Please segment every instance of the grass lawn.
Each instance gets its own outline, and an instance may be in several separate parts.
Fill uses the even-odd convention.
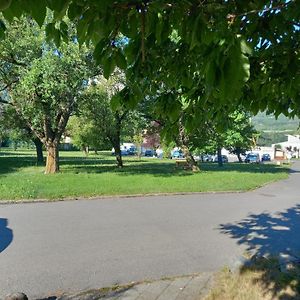
[[[276,180],[287,178],[288,174],[288,168],[271,165],[257,165],[230,163],[221,168],[212,163],[204,163],[200,165],[201,172],[195,173],[188,171],[175,169],[175,162],[167,159],[161,160],[150,158],[144,158],[139,160],[135,157],[124,157],[124,169],[116,168],[115,159],[107,152],[102,152],[98,155],[91,155],[87,158],[80,152],[60,152],[60,161],[61,173],[52,175],[43,175],[44,167],[36,166],[34,152],[29,150],[15,151],[2,148],[0,152],[0,200],[30,199],[58,199],[70,197],[88,197],[106,195],[126,195],[160,193],[191,192],[234,191],[241,191],[250,190]]]

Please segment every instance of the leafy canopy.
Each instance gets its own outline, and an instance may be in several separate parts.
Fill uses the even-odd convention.
[[[31,15],[41,26],[44,22],[48,9],[53,12],[53,17],[46,26],[46,34],[58,44],[68,35],[64,16],[74,21],[77,32],[76,38],[81,44],[91,42],[94,46],[94,55],[97,61],[103,68],[106,78],[111,74],[116,66],[125,70],[129,79],[135,83],[135,92],[129,100],[134,103],[140,87],[145,83],[144,93],[156,93],[159,88],[180,90],[186,97],[199,98],[199,104],[209,111],[210,106],[215,111],[220,111],[224,105],[235,107],[240,103],[254,112],[267,109],[276,113],[300,114],[298,102],[300,86],[299,63],[299,39],[300,11],[299,2],[295,0],[278,0],[226,1],[222,2],[214,0],[203,1],[127,0],[114,1],[110,0],[69,0],[65,1],[59,0],[8,0],[2,2],[3,17],[10,21],[15,17],[19,17],[24,13]],[[0,23],[0,36],[4,36],[5,25]]]

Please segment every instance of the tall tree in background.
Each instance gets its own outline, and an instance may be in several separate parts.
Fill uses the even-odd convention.
[[[44,54],[40,59],[36,60],[31,64],[31,68],[26,72],[20,81],[11,92],[11,101],[16,110],[23,118],[32,131],[43,143],[47,151],[47,157],[45,174],[59,172],[59,144],[70,116],[74,112],[77,107],[80,93],[84,88],[84,79],[87,75],[84,61],[81,57],[78,45],[73,44],[65,45],[60,50],[59,54],[50,51]]]
[[[11,140],[13,135],[18,137],[19,140],[25,141],[29,141],[34,143],[36,151],[37,164],[44,164],[43,148],[43,144],[39,138],[32,132],[31,128],[27,125],[25,121],[21,119],[19,115],[16,114],[16,109],[11,105],[7,104],[3,107],[3,111],[0,117],[0,122],[2,126],[6,128],[7,136]]]
[[[2,73],[0,81],[5,92],[2,96],[2,102],[7,102],[14,109],[16,114],[44,145],[47,151],[47,157],[45,173],[54,173],[59,171],[59,162],[58,147],[69,118],[77,107],[80,94],[85,87],[85,83],[90,76],[90,70],[87,66],[87,52],[83,46],[80,50],[78,43],[73,39],[64,41],[58,49],[53,43],[47,41],[43,30],[33,20],[23,19],[11,24],[7,30],[7,37],[0,47],[2,55],[0,59]],[[68,30],[67,23],[62,23],[66,30]]]
[[[255,146],[254,142],[258,136],[258,133],[252,125],[251,122],[251,118],[250,114],[242,110],[238,110],[233,113],[229,115],[230,121],[229,127],[226,131],[225,136],[224,143],[224,147],[232,153],[237,155],[239,162],[242,162],[242,158],[241,155],[245,155],[246,151],[251,150],[253,146]]]
[[[127,136],[133,137],[138,126],[142,126],[142,119],[137,111],[133,111],[125,105],[126,101],[130,94],[129,87],[127,86],[122,74],[117,73],[108,80],[105,80],[102,76],[91,83],[82,95],[84,103],[81,106],[79,116],[90,121],[93,127],[96,128],[99,133],[99,138],[110,142],[115,151],[117,166],[121,168],[123,167],[123,163],[120,145],[121,145],[121,139]]]
[[[94,150],[96,154],[98,150],[106,150],[110,148],[110,144],[103,135],[101,128],[94,123],[93,120],[88,119],[87,117],[82,114],[79,116],[71,116],[66,129],[66,134],[71,137],[71,143],[78,148],[84,151],[85,155],[88,157],[90,150]]]

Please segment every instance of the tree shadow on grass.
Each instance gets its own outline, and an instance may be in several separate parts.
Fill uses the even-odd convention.
[[[240,272],[248,272],[249,270],[261,272],[261,275],[258,280],[267,292],[271,292],[274,296],[274,299],[300,299],[300,270],[299,266],[300,260],[300,205],[291,208],[286,211],[275,214],[264,213],[255,215],[254,213],[239,222],[232,224],[224,224],[220,225],[221,232],[237,240],[238,245],[246,245],[248,252],[260,263],[246,263],[241,267]],[[280,272],[281,263],[276,260],[280,255],[288,255],[296,267],[287,274]],[[286,293],[285,290],[289,290],[293,293]],[[265,263],[260,262],[265,260]]]
[[[8,226],[8,220],[4,218],[0,218],[0,254],[10,245],[13,239],[13,232],[10,228],[6,227]]]
[[[116,163],[114,159],[108,159],[104,157],[102,158],[85,158],[67,157],[61,159],[61,164],[68,171],[92,173],[115,172],[121,175],[133,175],[150,174],[158,176],[168,176],[181,175],[183,176],[192,175],[193,173],[187,170],[183,170],[182,168],[176,168],[174,160],[165,161],[149,160],[145,159],[139,160],[132,157],[129,158],[125,157],[124,162],[124,168],[117,168]],[[200,170],[204,172],[236,172],[259,173],[269,173],[273,174],[278,173],[286,173],[289,169],[286,167],[282,167],[271,164],[266,165],[262,164],[257,165],[249,164],[232,163],[226,164],[222,167],[220,167],[214,163],[200,163]]]
[[[129,176],[127,175],[133,176],[137,175],[137,176],[145,174],[157,176],[169,177],[174,176],[189,176],[194,174],[190,171],[186,171],[181,169],[177,169],[171,164],[167,164],[165,163],[160,165],[156,163],[132,164],[124,164],[124,168],[119,168],[114,164],[109,164],[101,163],[97,164],[93,163],[94,164],[89,164],[81,163],[83,164],[69,165],[65,166],[64,170],[68,172],[83,173],[113,173],[117,174],[121,176]]]
[[[35,157],[31,156],[27,155],[29,156],[21,156],[23,157],[15,156],[16,157],[11,156],[7,157],[3,156],[0,156],[0,175],[3,174],[9,173],[16,172],[21,168],[31,167],[36,166],[37,162]]]
[[[203,171],[219,172],[228,171],[238,172],[259,173],[285,173],[289,171],[289,167],[287,166],[278,166],[274,164],[257,164],[235,163],[227,163],[225,164],[221,167],[219,167],[217,163],[202,163],[201,162],[200,167]]]
[[[64,152],[62,152],[60,158],[61,172],[88,173],[96,173],[113,172],[122,175],[135,175],[150,174],[156,176],[162,176],[166,177],[177,176],[189,176],[193,174],[192,172],[175,167],[175,160],[162,161],[155,159],[145,159],[143,158],[140,160],[134,157],[124,157],[124,169],[117,168],[115,158],[109,155],[103,155],[87,157],[79,156],[64,156]],[[229,163],[224,165],[223,167],[219,167],[216,163],[200,163],[200,170],[203,172],[236,172],[259,173],[283,173],[288,171],[288,168],[267,164],[266,165],[262,164],[257,165],[251,164]],[[30,153],[7,152],[7,155],[0,156],[0,175],[18,171],[18,169],[23,168],[36,166],[36,159],[34,154],[30,155]]]

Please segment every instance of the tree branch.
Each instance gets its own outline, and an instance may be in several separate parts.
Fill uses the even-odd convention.
[[[19,66],[27,67],[26,66],[28,65],[23,62],[17,61],[12,53],[10,53],[8,58],[8,56],[4,56],[2,55],[1,54],[0,59],[12,64]]]
[[[4,104],[13,105],[11,103],[5,100],[1,97],[0,98],[0,103]]]

